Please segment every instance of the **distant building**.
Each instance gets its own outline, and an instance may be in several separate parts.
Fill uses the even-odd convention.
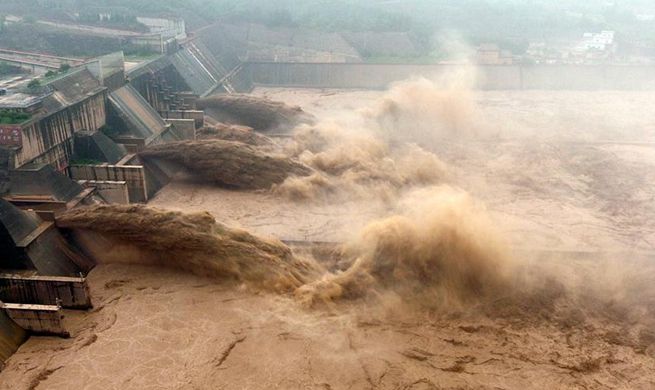
[[[540,64],[598,64],[616,60],[615,55],[617,48],[616,35],[615,31],[605,30],[597,33],[593,32],[584,33],[580,39],[575,41],[555,40],[536,42],[531,42],[525,54],[525,61]]]
[[[528,47],[525,54],[525,58],[537,64],[554,64],[562,62],[564,57],[563,53],[555,48],[550,46],[545,42],[531,42]]]
[[[611,58],[616,51],[615,31],[602,31],[599,33],[584,33],[581,41],[570,51],[569,56],[574,63],[597,63],[606,61]]]
[[[495,44],[486,43],[480,45],[477,50],[476,55],[476,63],[483,65],[509,65],[513,64],[513,58],[512,53],[506,50],[502,50]]]
[[[599,33],[586,33],[583,35],[583,39],[578,46],[578,49],[585,50],[596,50],[601,51],[612,50],[615,43],[615,31],[602,31]]]

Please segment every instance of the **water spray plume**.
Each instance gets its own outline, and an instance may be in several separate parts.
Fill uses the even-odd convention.
[[[462,191],[442,186],[423,189],[412,193],[406,198],[399,214],[370,223],[361,233],[344,245],[343,256],[352,263],[347,269],[300,288],[295,292],[299,299],[309,305],[327,301],[385,293],[390,291],[401,297],[406,304],[445,309],[480,302],[508,288],[511,264],[508,248],[481,206]]]

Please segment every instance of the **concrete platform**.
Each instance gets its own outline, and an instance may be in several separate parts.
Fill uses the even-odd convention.
[[[61,305],[63,308],[74,309],[87,309],[92,307],[88,285],[84,277],[43,276],[36,275],[32,276],[27,276],[12,274],[0,274],[0,301],[27,304]]]
[[[13,321],[25,330],[35,334],[50,335],[55,335],[67,338],[71,335],[65,329],[63,323],[64,316],[60,306],[50,305],[3,303],[0,306]]]

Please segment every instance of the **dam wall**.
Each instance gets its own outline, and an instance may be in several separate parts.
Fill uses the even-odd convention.
[[[57,171],[64,171],[74,153],[74,134],[81,131],[96,131],[105,125],[105,108],[106,88],[99,83],[88,70],[82,69],[71,73],[49,83],[48,87],[53,91],[40,102],[40,106],[31,119],[16,126],[20,135],[16,150],[12,152],[11,167],[19,168],[28,164],[51,164]]]
[[[145,203],[148,199],[148,194],[144,168],[143,166],[135,165],[71,165],[69,169],[71,177],[76,180],[103,181],[122,182],[126,182],[130,203]]]
[[[430,78],[447,77],[471,70],[466,65],[440,65],[375,64],[357,63],[276,63],[250,62],[243,65],[240,76],[244,84],[275,87],[382,89],[387,88],[389,84],[412,77],[422,76]],[[491,65],[477,67],[475,88],[485,90],[655,90],[655,66],[647,65]]]
[[[130,136],[145,139],[147,145],[154,138],[160,135],[168,126],[158,113],[155,111],[145,98],[143,98],[135,88],[128,84],[109,94],[108,99],[112,108],[109,112],[109,123],[118,128],[125,128]]]
[[[178,73],[194,94],[201,96],[212,90],[227,73],[227,71],[206,47],[199,42],[192,41],[185,45],[178,51],[170,56],[171,61]]]
[[[170,56],[162,56],[140,65],[132,69],[127,72],[127,80],[131,86],[135,88],[148,102],[156,111],[163,112],[175,109],[188,109],[183,99],[179,99],[182,91],[186,91],[192,94],[191,89],[180,74],[173,64]]]

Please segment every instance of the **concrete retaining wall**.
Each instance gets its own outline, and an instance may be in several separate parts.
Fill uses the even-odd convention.
[[[240,93],[247,93],[252,91],[253,87],[253,83],[252,79],[248,76],[247,72],[242,72],[242,70],[238,70],[240,71],[234,73],[228,80],[235,90]]]
[[[65,329],[63,323],[64,316],[59,306],[50,305],[16,304],[10,303],[3,303],[2,307],[9,317],[22,328],[30,332],[38,334],[58,335],[65,337],[69,337],[69,333]]]
[[[148,195],[144,169],[143,166],[135,165],[71,165],[69,169],[71,177],[76,180],[107,181],[125,181],[127,185],[130,203],[145,203],[148,199]]]
[[[479,66],[477,88],[491,90],[539,89],[544,90],[655,90],[655,66],[640,65],[636,66],[608,65],[538,65],[529,66],[517,65],[503,66]],[[282,63],[247,63],[244,67],[240,76],[256,85],[290,87],[384,89],[391,83],[415,76],[436,77],[453,74],[466,68],[459,65],[416,65],[394,64],[334,64]]]
[[[27,337],[27,332],[15,323],[7,314],[4,310],[0,310],[0,369],[2,368],[3,362],[7,360],[19,347],[24,342]]]
[[[14,159],[14,167],[20,167],[31,162],[52,164],[55,169],[60,171],[64,170],[73,154],[73,142],[72,138],[75,132],[85,130],[96,130],[105,125],[105,94],[103,92],[88,98],[81,102],[61,110],[46,117],[27,124],[22,128],[22,147],[16,151]]]
[[[110,94],[108,99],[111,104],[111,108],[108,112],[109,116],[108,120],[110,125],[127,130],[123,135],[128,134],[133,137],[146,139],[146,143],[166,129],[166,124],[163,120],[144,98],[140,95],[138,91],[128,84],[115,91]]]
[[[178,134],[182,135],[183,139],[188,140],[194,140],[196,135],[196,122],[192,119],[166,119],[166,122],[172,125],[175,129]]]
[[[126,181],[103,181],[81,180],[79,182],[84,188],[95,188],[102,197],[108,202],[114,204],[129,204],[129,193]]]
[[[17,247],[24,247],[33,269],[42,275],[73,276],[89,270],[92,265],[88,260],[74,251],[52,223],[44,222],[22,242],[17,243]],[[32,239],[29,243],[25,241]]]
[[[11,183],[10,190],[10,195],[28,197],[33,196],[37,197],[44,196],[52,196],[53,200],[68,202],[81,193],[83,188],[67,176],[54,170],[49,164],[32,169],[21,169],[11,171],[10,176]]]
[[[0,300],[4,302],[28,304],[60,305],[65,308],[78,309],[86,309],[91,307],[91,303],[88,286],[85,278],[79,277],[63,277],[37,276],[25,277],[14,275],[2,274],[0,277]]]
[[[200,128],[204,126],[204,111],[198,110],[175,110],[171,111],[165,111],[160,113],[164,119],[193,119],[195,123],[196,128]]]
[[[159,190],[169,183],[171,179],[176,173],[178,169],[175,165],[164,162],[145,161],[144,164],[148,189],[148,194],[151,199]]]
[[[163,56],[159,58],[134,69],[128,73],[129,82],[150,104],[156,111],[167,111],[172,109],[171,104],[182,91],[190,91],[189,87],[184,81],[170,61],[169,56]],[[192,102],[185,97],[187,96],[181,96],[183,104],[187,102]]]
[[[125,147],[115,142],[101,131],[93,132],[79,132],[75,134],[74,141],[74,154],[75,160],[93,160],[105,163],[115,164],[123,158],[127,153]]]
[[[49,117],[33,123],[27,126],[22,129],[22,147],[15,152],[14,167],[20,167],[32,161],[47,163],[52,164],[55,169],[60,170],[65,169],[67,162],[73,154],[72,132],[66,111],[62,111]]]

